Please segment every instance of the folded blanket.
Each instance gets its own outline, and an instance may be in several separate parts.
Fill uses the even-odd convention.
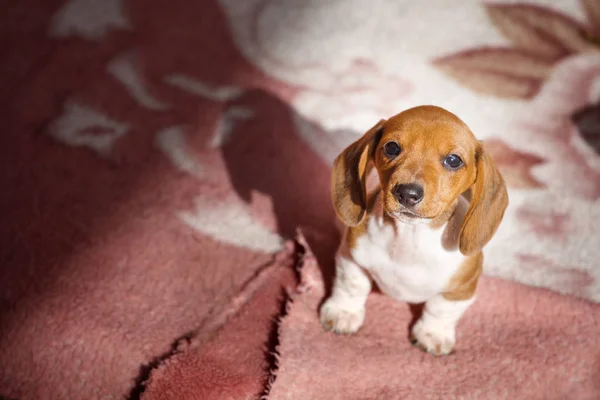
[[[282,310],[286,291],[293,290],[296,284],[296,277],[291,264],[292,257],[284,258],[280,257],[277,262],[267,268],[251,283],[252,296],[247,295],[236,299],[236,303],[246,301],[240,311],[218,334],[212,341],[206,342],[206,338],[195,338],[186,349],[167,360],[153,372],[142,397],[143,400],[202,399],[254,399],[259,397],[268,381],[270,365],[268,351],[274,344],[276,328],[276,320]]]

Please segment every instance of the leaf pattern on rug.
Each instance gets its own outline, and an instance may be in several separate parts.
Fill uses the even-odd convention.
[[[544,184],[532,176],[531,169],[537,165],[543,163],[544,159],[532,154],[519,151],[514,149],[501,140],[495,139],[485,140],[485,148],[491,155],[502,174],[508,186],[515,188],[536,188],[545,187]]]
[[[508,98],[530,98],[536,94],[544,80],[551,72],[554,63],[554,59],[534,54],[518,49],[495,47],[482,48],[464,51],[437,60],[433,63],[437,68],[449,75],[463,85],[477,92]]]
[[[573,19],[551,9],[537,6],[522,4],[513,5],[503,4],[490,4],[485,7],[491,21],[498,30],[517,47],[527,50],[532,53],[555,58],[561,58],[576,53],[589,51],[591,46],[586,37],[586,30],[584,26]]]
[[[554,66],[566,57],[599,50],[599,41],[595,36],[600,30],[600,4],[595,0],[582,0],[589,22],[589,26],[555,10],[535,5],[523,4],[488,4],[484,6],[490,20],[496,29],[512,43],[512,47],[490,47],[486,46],[462,51],[435,59],[432,64],[441,71],[475,92],[500,98],[519,99],[531,99],[537,94],[541,86],[550,75]]]
[[[520,221],[540,237],[548,237],[560,242],[564,242],[566,237],[570,230],[572,225],[571,216],[568,212],[549,212],[543,211],[538,208],[526,207],[522,207],[517,210],[516,214]]]
[[[594,279],[589,273],[574,266],[557,264],[546,257],[528,254],[518,254],[517,257],[519,260],[519,268],[532,273],[537,272],[560,282],[561,288],[558,292],[565,293],[576,293],[583,296],[589,289],[594,281]]]

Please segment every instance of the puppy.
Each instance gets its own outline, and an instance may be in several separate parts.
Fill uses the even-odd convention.
[[[411,331],[412,342],[433,355],[445,355],[451,353],[455,345],[455,328],[462,315],[474,303],[476,286],[482,270],[482,249],[496,232],[508,204],[508,196],[504,181],[489,155],[467,126],[454,114],[436,106],[420,106],[405,111],[387,120],[380,121],[361,138],[343,151],[334,162],[332,177],[332,196],[336,213],[346,227],[336,258],[336,274],[331,297],[321,306],[320,317],[322,326],[337,333],[354,333],[362,326],[365,316],[365,303],[374,281],[382,292],[401,301],[425,304],[422,315]],[[367,176],[374,165],[379,178],[379,186],[368,194],[366,187]]]

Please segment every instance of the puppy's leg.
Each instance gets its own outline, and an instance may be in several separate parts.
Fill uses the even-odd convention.
[[[423,310],[423,314],[414,326],[412,330],[412,340],[420,347],[424,350],[434,355],[445,355],[450,354],[454,347],[455,343],[455,331],[458,322],[467,309],[474,303],[475,296],[465,300],[448,300],[441,293],[427,301]]]
[[[323,305],[320,312],[320,319],[323,329],[345,334],[356,332],[364,322],[365,314],[365,303],[372,286],[370,278],[362,269],[359,265],[347,257],[338,253],[336,260],[336,274],[333,286],[332,295]]]

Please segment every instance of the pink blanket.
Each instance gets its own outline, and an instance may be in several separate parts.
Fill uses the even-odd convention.
[[[276,343],[276,323],[285,303],[284,298],[287,292],[292,291],[296,285],[296,278],[290,262],[293,258],[290,253],[287,258],[280,257],[278,261],[262,272],[260,277],[253,282],[252,297],[247,299],[237,315],[213,339],[197,337],[180,353],[168,359],[154,371],[142,398],[144,400],[195,399],[256,399],[262,394],[270,376],[270,368],[274,367],[273,357],[268,353]]]
[[[567,299],[544,290],[536,289],[498,279],[483,278],[478,289],[478,299],[459,325],[457,351],[451,356],[436,358],[412,347],[408,339],[409,326],[418,311],[378,293],[372,294],[367,303],[367,322],[356,335],[338,336],[323,331],[319,323],[317,311],[325,293],[319,266],[308,248],[300,268],[302,276],[298,292],[288,303],[288,312],[279,325],[278,369],[267,399],[357,399],[545,399],[600,399],[600,307],[575,299]]]
[[[346,383],[364,397],[394,398],[396,391],[427,381],[432,391],[451,390],[468,398],[487,381],[491,395],[506,386],[506,397],[596,395],[598,345],[597,304],[600,299],[600,246],[596,240],[600,218],[599,105],[600,61],[600,10],[595,0],[573,0],[494,3],[467,1],[448,6],[447,0],[378,2],[359,0],[205,0],[19,0],[1,8],[0,19],[0,105],[3,115],[0,175],[0,396],[23,399],[220,398],[256,398],[265,388],[277,328],[272,322],[282,303],[281,287],[294,287],[291,266],[301,255],[287,245],[301,228],[329,287],[333,254],[338,238],[329,196],[332,159],[376,120],[417,104],[434,103],[460,115],[491,150],[509,184],[511,203],[499,232],[486,249],[486,275],[478,305],[460,328],[459,353],[448,359],[433,360],[407,346],[404,336],[409,314],[405,307],[374,294],[365,330],[353,338],[333,338],[320,332],[315,322],[321,279],[303,270],[306,292],[297,295],[281,327],[281,355],[271,398],[309,398]],[[561,339],[570,350],[556,352]],[[426,367],[443,373],[422,375]]]

